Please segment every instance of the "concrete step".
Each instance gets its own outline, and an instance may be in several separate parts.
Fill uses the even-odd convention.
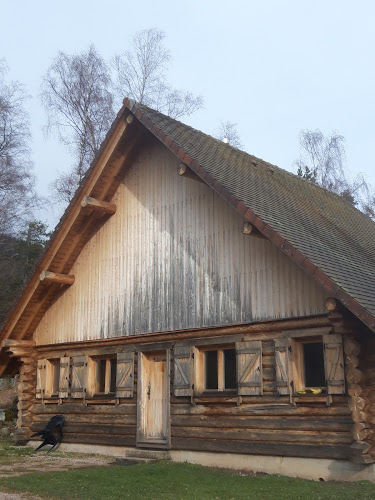
[[[144,449],[133,449],[126,451],[126,458],[136,460],[166,460],[170,459],[170,455],[169,451],[164,450]]]

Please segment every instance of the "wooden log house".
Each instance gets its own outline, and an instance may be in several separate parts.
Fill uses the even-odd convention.
[[[133,456],[145,450],[158,450],[174,459],[316,478],[351,479],[374,478],[375,446],[375,224],[339,196],[146,107],[126,99],[84,181],[61,220],[38,267],[1,330],[0,372],[20,373],[17,442],[25,442],[55,414],[65,415],[64,445]]]

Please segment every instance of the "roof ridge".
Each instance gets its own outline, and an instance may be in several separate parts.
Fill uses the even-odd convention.
[[[307,183],[315,189],[322,190],[322,191],[334,196],[339,200],[366,217],[369,217],[349,202],[341,195],[317,183],[299,176],[298,174],[285,169],[273,163],[269,162],[242,149],[236,148],[229,143],[225,143],[219,139],[194,127],[172,117],[163,113],[159,110],[155,110],[144,104],[139,103],[133,100],[129,99],[130,103],[148,114],[157,114],[166,119],[184,127],[205,138],[208,138],[216,143],[232,149],[234,153],[239,154],[244,157],[252,160],[256,160],[257,163],[260,162],[260,166],[266,168],[271,167],[276,169],[282,173],[282,174],[291,176],[301,182]]]

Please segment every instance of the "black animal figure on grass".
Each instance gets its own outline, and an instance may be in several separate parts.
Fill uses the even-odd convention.
[[[62,441],[63,435],[62,431],[62,427],[64,423],[64,416],[60,415],[57,415],[51,418],[44,429],[32,435],[31,437],[42,436],[43,441],[41,445],[37,447],[34,451],[38,451],[46,445],[53,445],[47,453],[51,451]]]

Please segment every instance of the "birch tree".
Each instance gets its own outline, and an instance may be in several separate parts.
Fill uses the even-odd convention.
[[[195,96],[189,91],[175,89],[167,82],[167,74],[171,64],[171,54],[164,44],[165,36],[164,31],[154,28],[144,30],[138,31],[132,38],[129,50],[115,56],[114,65],[117,77],[116,91],[119,96],[128,97],[174,118],[179,118],[190,115],[203,106],[203,97]]]
[[[0,60],[0,283],[0,324],[23,284],[26,276],[39,254],[40,246],[22,246],[27,234],[36,228],[40,229],[43,225],[29,222],[33,217],[33,209],[40,208],[43,203],[34,191],[34,179],[30,154],[30,132],[29,117],[25,107],[28,96],[24,88],[18,81],[8,81],[7,74],[8,70],[4,60]]]
[[[85,174],[99,147],[110,127],[115,115],[113,105],[112,83],[109,69],[104,60],[98,53],[92,44],[88,50],[77,54],[67,54],[60,51],[43,78],[41,93],[41,99],[47,113],[48,119],[46,127],[46,133],[56,132],[61,142],[72,151],[74,158],[74,165],[70,172],[60,174],[54,183],[53,188],[59,201],[69,202]]]
[[[8,82],[6,76],[8,71],[4,60],[0,60],[0,235],[16,235],[32,216],[32,209],[37,207],[40,201],[34,191],[34,179],[30,157],[30,132],[29,117],[25,109],[25,103],[28,98],[24,88],[19,82],[13,81]]]
[[[295,164],[297,168],[297,174],[305,179],[316,183],[327,189],[340,195],[350,203],[356,206],[367,215],[375,220],[375,192],[373,188],[366,180],[364,175],[360,174],[353,178],[351,177],[347,167],[345,148],[345,141],[344,137],[334,132],[326,136],[319,129],[315,130],[302,130],[300,134],[300,155]]]
[[[229,121],[220,123],[219,129],[215,136],[218,139],[229,144],[234,147],[241,149],[243,148],[243,144],[242,144],[240,136],[237,129],[237,124]]]

